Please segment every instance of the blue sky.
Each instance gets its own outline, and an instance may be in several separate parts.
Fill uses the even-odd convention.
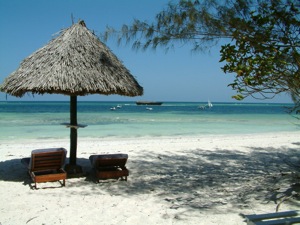
[[[82,18],[89,29],[94,30],[96,34],[103,33],[108,25],[118,29],[124,24],[130,24],[135,19],[151,21],[157,13],[167,5],[169,0],[62,0],[0,0],[0,83],[2,83],[5,77],[17,69],[21,61],[35,51],[49,42],[55,33],[72,25],[71,14],[76,22]],[[140,51],[136,52],[128,45],[117,46],[116,40],[112,39],[105,43],[133,74],[144,89],[144,95],[132,98],[114,95],[110,96],[92,95],[78,98],[83,101],[130,101],[143,100],[162,101],[182,101],[203,102],[209,99],[213,102],[236,102],[230,97],[235,94],[228,85],[233,79],[233,75],[224,74],[220,69],[222,65],[219,61],[219,48],[215,48],[207,53],[191,53],[191,46],[177,45],[175,49],[166,53],[163,49]],[[0,93],[0,101],[11,100],[29,100],[33,101],[56,100],[69,100],[69,96],[55,95],[30,95],[19,98],[8,96],[4,93]],[[283,94],[271,100],[260,101],[250,98],[245,99],[244,102],[262,102],[287,103],[291,102],[288,95]]]

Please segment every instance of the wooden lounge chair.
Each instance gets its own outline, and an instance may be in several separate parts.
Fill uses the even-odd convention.
[[[260,214],[244,215],[246,219],[247,225],[283,225],[300,224],[300,219],[299,214],[300,216],[300,211],[294,210],[293,211],[289,211],[273,213],[264,214]]]
[[[32,179],[35,184],[35,188],[37,189],[37,183],[53,181],[58,181],[62,180],[62,186],[65,186],[66,173],[63,168],[65,162],[66,156],[67,151],[63,148],[51,148],[47,149],[39,149],[31,151],[31,158],[24,158],[20,161],[28,168],[28,172]]]
[[[104,155],[91,155],[89,158],[93,167],[94,168],[96,172],[97,182],[101,179],[113,179],[124,178],[127,182],[127,176],[129,176],[129,172],[125,165],[129,156],[126,154],[106,154]]]

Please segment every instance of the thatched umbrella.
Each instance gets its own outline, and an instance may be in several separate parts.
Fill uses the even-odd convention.
[[[112,52],[89,30],[88,30],[83,20],[64,30],[60,34],[46,45],[35,52],[21,62],[20,67],[6,78],[0,87],[0,91],[5,92],[13,96],[22,97],[25,93],[40,94],[62,94],[70,96],[70,124],[67,125],[70,127],[70,161],[66,168],[69,173],[81,173],[81,167],[76,164],[77,140],[77,128],[81,126],[77,122],[77,96],[83,96],[89,94],[102,94],[106,95],[115,94],[126,96],[138,96],[143,94],[143,89],[131,74]]]

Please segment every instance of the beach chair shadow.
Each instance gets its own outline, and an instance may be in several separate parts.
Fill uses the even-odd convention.
[[[0,180],[4,181],[17,182],[24,182],[24,185],[26,185],[30,183],[30,180],[28,180],[28,177],[26,173],[24,173],[24,169],[21,163],[19,158],[15,159],[12,159],[0,162]]]
[[[31,157],[21,159],[21,163],[26,166],[27,169],[32,181],[34,182],[34,188],[37,189],[37,183],[50,182],[55,181],[59,181],[61,184],[61,186],[65,186],[65,182],[67,175],[63,168],[66,159],[66,155],[67,151],[63,148],[51,148],[47,149],[39,149],[31,151]]]

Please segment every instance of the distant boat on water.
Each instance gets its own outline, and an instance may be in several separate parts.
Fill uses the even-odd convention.
[[[136,105],[161,105],[164,103],[162,102],[145,101],[138,101],[137,100]]]
[[[213,107],[213,105],[210,101],[209,99],[208,102],[206,105],[198,106],[198,108],[204,110],[205,109],[209,109]]]
[[[113,111],[117,109],[121,109],[122,107],[122,105],[117,105],[116,107],[112,107],[109,109]]]
[[[213,105],[210,101],[209,99],[208,101],[208,105],[207,103],[208,108],[212,108],[213,106]]]

